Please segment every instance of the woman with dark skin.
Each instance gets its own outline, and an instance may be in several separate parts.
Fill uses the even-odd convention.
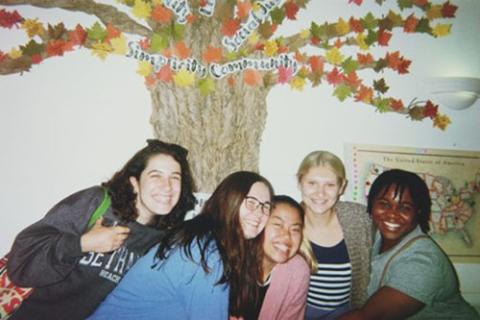
[[[377,229],[372,254],[372,267],[368,292],[369,298],[363,307],[341,317],[341,320],[366,319],[479,319],[478,314],[461,296],[457,277],[453,266],[447,256],[428,235],[431,210],[431,201],[427,185],[418,175],[407,171],[395,169],[383,172],[374,182],[368,196],[368,210]]]

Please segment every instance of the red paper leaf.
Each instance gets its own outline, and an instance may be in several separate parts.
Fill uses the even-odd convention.
[[[360,20],[356,19],[352,17],[351,17],[349,21],[349,23],[351,30],[357,33],[361,33],[364,31],[364,27]]]
[[[240,19],[242,19],[248,16],[251,10],[252,6],[249,0],[237,0],[237,14]]]
[[[107,34],[106,39],[105,37],[105,42],[109,42],[110,40],[111,39],[119,37],[121,35],[121,31],[113,26],[111,23],[108,23],[106,28]]]
[[[38,64],[42,62],[43,60],[43,59],[40,54],[35,54],[31,56],[31,60],[33,64]]]
[[[349,4],[354,3],[359,6],[362,4],[363,0],[349,0]]]
[[[69,38],[71,42],[75,45],[83,45],[87,37],[87,34],[83,27],[81,25],[77,24],[77,25],[73,31],[69,32]]]
[[[358,53],[357,55],[357,59],[359,63],[359,64],[364,65],[368,65],[373,63],[374,61],[373,57],[370,53],[364,54]]]
[[[372,100],[373,95],[373,91],[372,88],[361,85],[355,96],[355,101],[359,102],[360,101],[367,103],[370,103]]]
[[[441,11],[444,18],[451,18],[455,17],[455,13],[457,9],[457,6],[453,5],[452,6],[448,0],[447,2],[443,4]]]
[[[12,12],[9,12],[4,9],[0,9],[0,26],[6,28],[10,28],[23,20],[23,18],[16,10]]]
[[[344,76],[343,74],[339,72],[339,71],[336,66],[333,70],[326,75],[327,82],[335,86],[339,84],[344,80]]]
[[[139,41],[139,43],[140,47],[144,50],[148,50],[150,47],[150,40],[149,38],[145,38]]]
[[[292,1],[289,1],[284,5],[285,9],[285,13],[287,18],[291,20],[296,20],[296,15],[299,9],[298,5]]]
[[[387,53],[385,57],[387,64],[390,68],[394,70],[398,70],[398,68],[402,62],[403,59],[400,56],[400,52],[398,51],[396,51],[392,53]]]
[[[189,57],[191,52],[191,49],[187,47],[183,41],[179,41],[181,42],[176,43],[175,48],[176,55],[181,59],[185,59]]]
[[[152,19],[160,23],[166,23],[170,22],[171,18],[172,18],[173,14],[170,10],[166,8],[162,5],[156,5],[151,14]]]
[[[408,69],[411,63],[411,60],[409,60],[403,59],[399,66],[397,70],[399,74],[404,74],[409,73],[409,71]]]
[[[52,40],[48,42],[46,50],[47,56],[63,56],[64,52],[64,48],[65,42],[64,40]]]
[[[424,7],[428,2],[428,0],[416,0],[414,1],[415,5],[422,7]]]
[[[388,46],[388,43],[392,35],[393,34],[389,32],[384,30],[385,29],[380,29],[378,33],[378,41],[379,45],[384,46]]]
[[[169,65],[164,65],[155,75],[157,79],[164,82],[168,82],[172,81],[173,77],[173,73]]]
[[[202,56],[204,62],[209,63],[215,62],[219,62],[222,58],[223,56],[223,52],[222,48],[217,48],[210,45],[209,45],[207,49],[204,52]]]
[[[428,118],[434,119],[437,114],[438,110],[438,105],[434,105],[430,100],[428,100],[425,105],[423,113],[425,117],[430,117]]]
[[[357,74],[354,70],[353,72],[351,72],[344,77],[345,82],[351,87],[355,89],[362,83],[362,80],[358,78]]]
[[[240,20],[236,19],[231,19],[224,22],[221,29],[222,34],[229,37],[232,37],[240,27]]]
[[[7,54],[6,54],[0,50],[0,64],[7,56]]]
[[[396,99],[390,98],[390,106],[393,110],[398,111],[404,108],[404,106],[402,100],[398,99]]]
[[[405,20],[404,26],[404,30],[406,33],[410,33],[415,32],[416,27],[418,23],[418,19],[412,14]]]
[[[278,70],[278,82],[282,84],[289,82],[292,78],[293,76],[293,72],[292,68],[286,68],[282,66],[280,66]]]

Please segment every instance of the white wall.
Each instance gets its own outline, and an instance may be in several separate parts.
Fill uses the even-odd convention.
[[[109,178],[135,151],[144,146],[145,139],[153,135],[149,124],[150,98],[141,77],[135,73],[136,63],[126,58],[111,56],[104,63],[86,51],[68,53],[62,58],[49,59],[22,75],[0,76],[0,167],[3,173],[0,185],[0,213],[2,229],[0,236],[0,254],[7,252],[16,233],[44,215],[49,208],[66,195]],[[480,103],[465,111],[440,110],[450,116],[453,123],[445,132],[432,128],[431,121],[413,122],[400,115],[375,113],[371,107],[349,101],[342,103],[332,96],[332,88],[325,84],[314,89],[306,88],[303,92],[293,91],[286,86],[276,87],[268,97],[268,118],[262,141],[260,155],[260,171],[274,183],[277,193],[288,193],[298,198],[294,175],[301,158],[314,149],[330,150],[343,158],[344,143],[377,144],[460,150],[480,150]],[[429,97],[423,86],[425,77],[455,75],[480,77],[480,35],[480,2],[473,0],[454,1],[459,7],[451,36],[437,39],[415,35],[395,35],[391,42],[390,51],[400,50],[402,54],[413,61],[409,75],[401,77],[387,71],[384,75],[392,85],[391,92],[407,101],[414,97],[424,98]],[[336,21],[340,12],[347,19],[352,11],[356,17],[378,9],[373,1],[368,1],[361,7],[347,4],[347,0],[315,0],[310,3],[308,12],[300,12],[296,21],[280,28],[277,32],[288,34],[301,27],[308,27],[312,19],[319,21]],[[480,282],[480,266],[475,264],[457,264],[463,291],[467,298],[480,308]],[[25,16],[38,17],[52,21],[71,21],[72,26],[79,21],[88,26],[93,20],[80,14],[20,7],[19,11]],[[21,44],[23,33],[0,29],[0,50],[8,51],[12,45]]]

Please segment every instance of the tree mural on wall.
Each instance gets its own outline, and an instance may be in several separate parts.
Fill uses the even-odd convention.
[[[407,74],[411,62],[398,51],[388,51],[389,41],[394,34],[403,33],[440,37],[450,34],[451,25],[444,21],[454,17],[457,7],[449,2],[439,2],[423,0],[397,0],[397,9],[378,17],[370,13],[360,17],[341,16],[335,22],[312,21],[310,27],[287,37],[274,35],[278,26],[296,19],[299,10],[308,10],[308,0],[120,0],[113,5],[87,0],[0,0],[0,26],[7,29],[22,28],[30,38],[25,44],[0,52],[0,74],[24,73],[47,58],[62,56],[70,51],[85,48],[103,60],[110,54],[119,54],[139,61],[137,72],[143,77],[152,99],[151,123],[158,139],[182,144],[189,149],[195,178],[201,191],[210,192],[223,177],[236,169],[258,170],[259,146],[267,115],[266,96],[274,85],[288,85],[295,90],[301,90],[307,85],[313,86],[326,85],[332,87],[332,92],[341,102],[347,99],[372,106],[379,112],[394,112],[405,115],[412,120],[432,120],[434,126],[443,130],[451,123],[448,117],[438,112],[438,106],[429,100],[406,103],[400,98],[392,97],[388,94],[389,87],[383,76],[387,72]],[[34,19],[24,19],[16,9],[16,5],[28,5],[44,8],[57,8],[85,13],[96,17],[99,21],[89,26],[78,25],[69,31],[62,23],[53,25]],[[349,0],[352,6],[361,5],[363,0]],[[374,47],[384,49],[382,54],[372,53]],[[367,84],[366,77],[375,78]],[[386,0],[376,0],[379,6]]]

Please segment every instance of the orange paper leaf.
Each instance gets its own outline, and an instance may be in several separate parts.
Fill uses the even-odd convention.
[[[223,54],[223,50],[221,48],[217,48],[209,45],[207,49],[205,51],[202,56],[203,60],[207,63],[218,62],[222,59]]]
[[[159,4],[160,5],[155,6],[154,10],[153,10],[151,15],[152,19],[160,23],[166,23],[170,22],[171,19],[173,14],[170,10]]]
[[[244,79],[244,82],[248,85],[252,86],[256,86],[262,83],[262,78],[260,73],[256,70],[249,69],[245,71],[243,75]]]
[[[240,20],[236,19],[231,19],[224,22],[221,29],[222,34],[229,37],[232,37],[240,27]]]
[[[191,52],[191,49],[188,48],[183,41],[179,41],[181,42],[176,43],[175,48],[175,52],[177,56],[181,59],[185,59],[189,57]]]

